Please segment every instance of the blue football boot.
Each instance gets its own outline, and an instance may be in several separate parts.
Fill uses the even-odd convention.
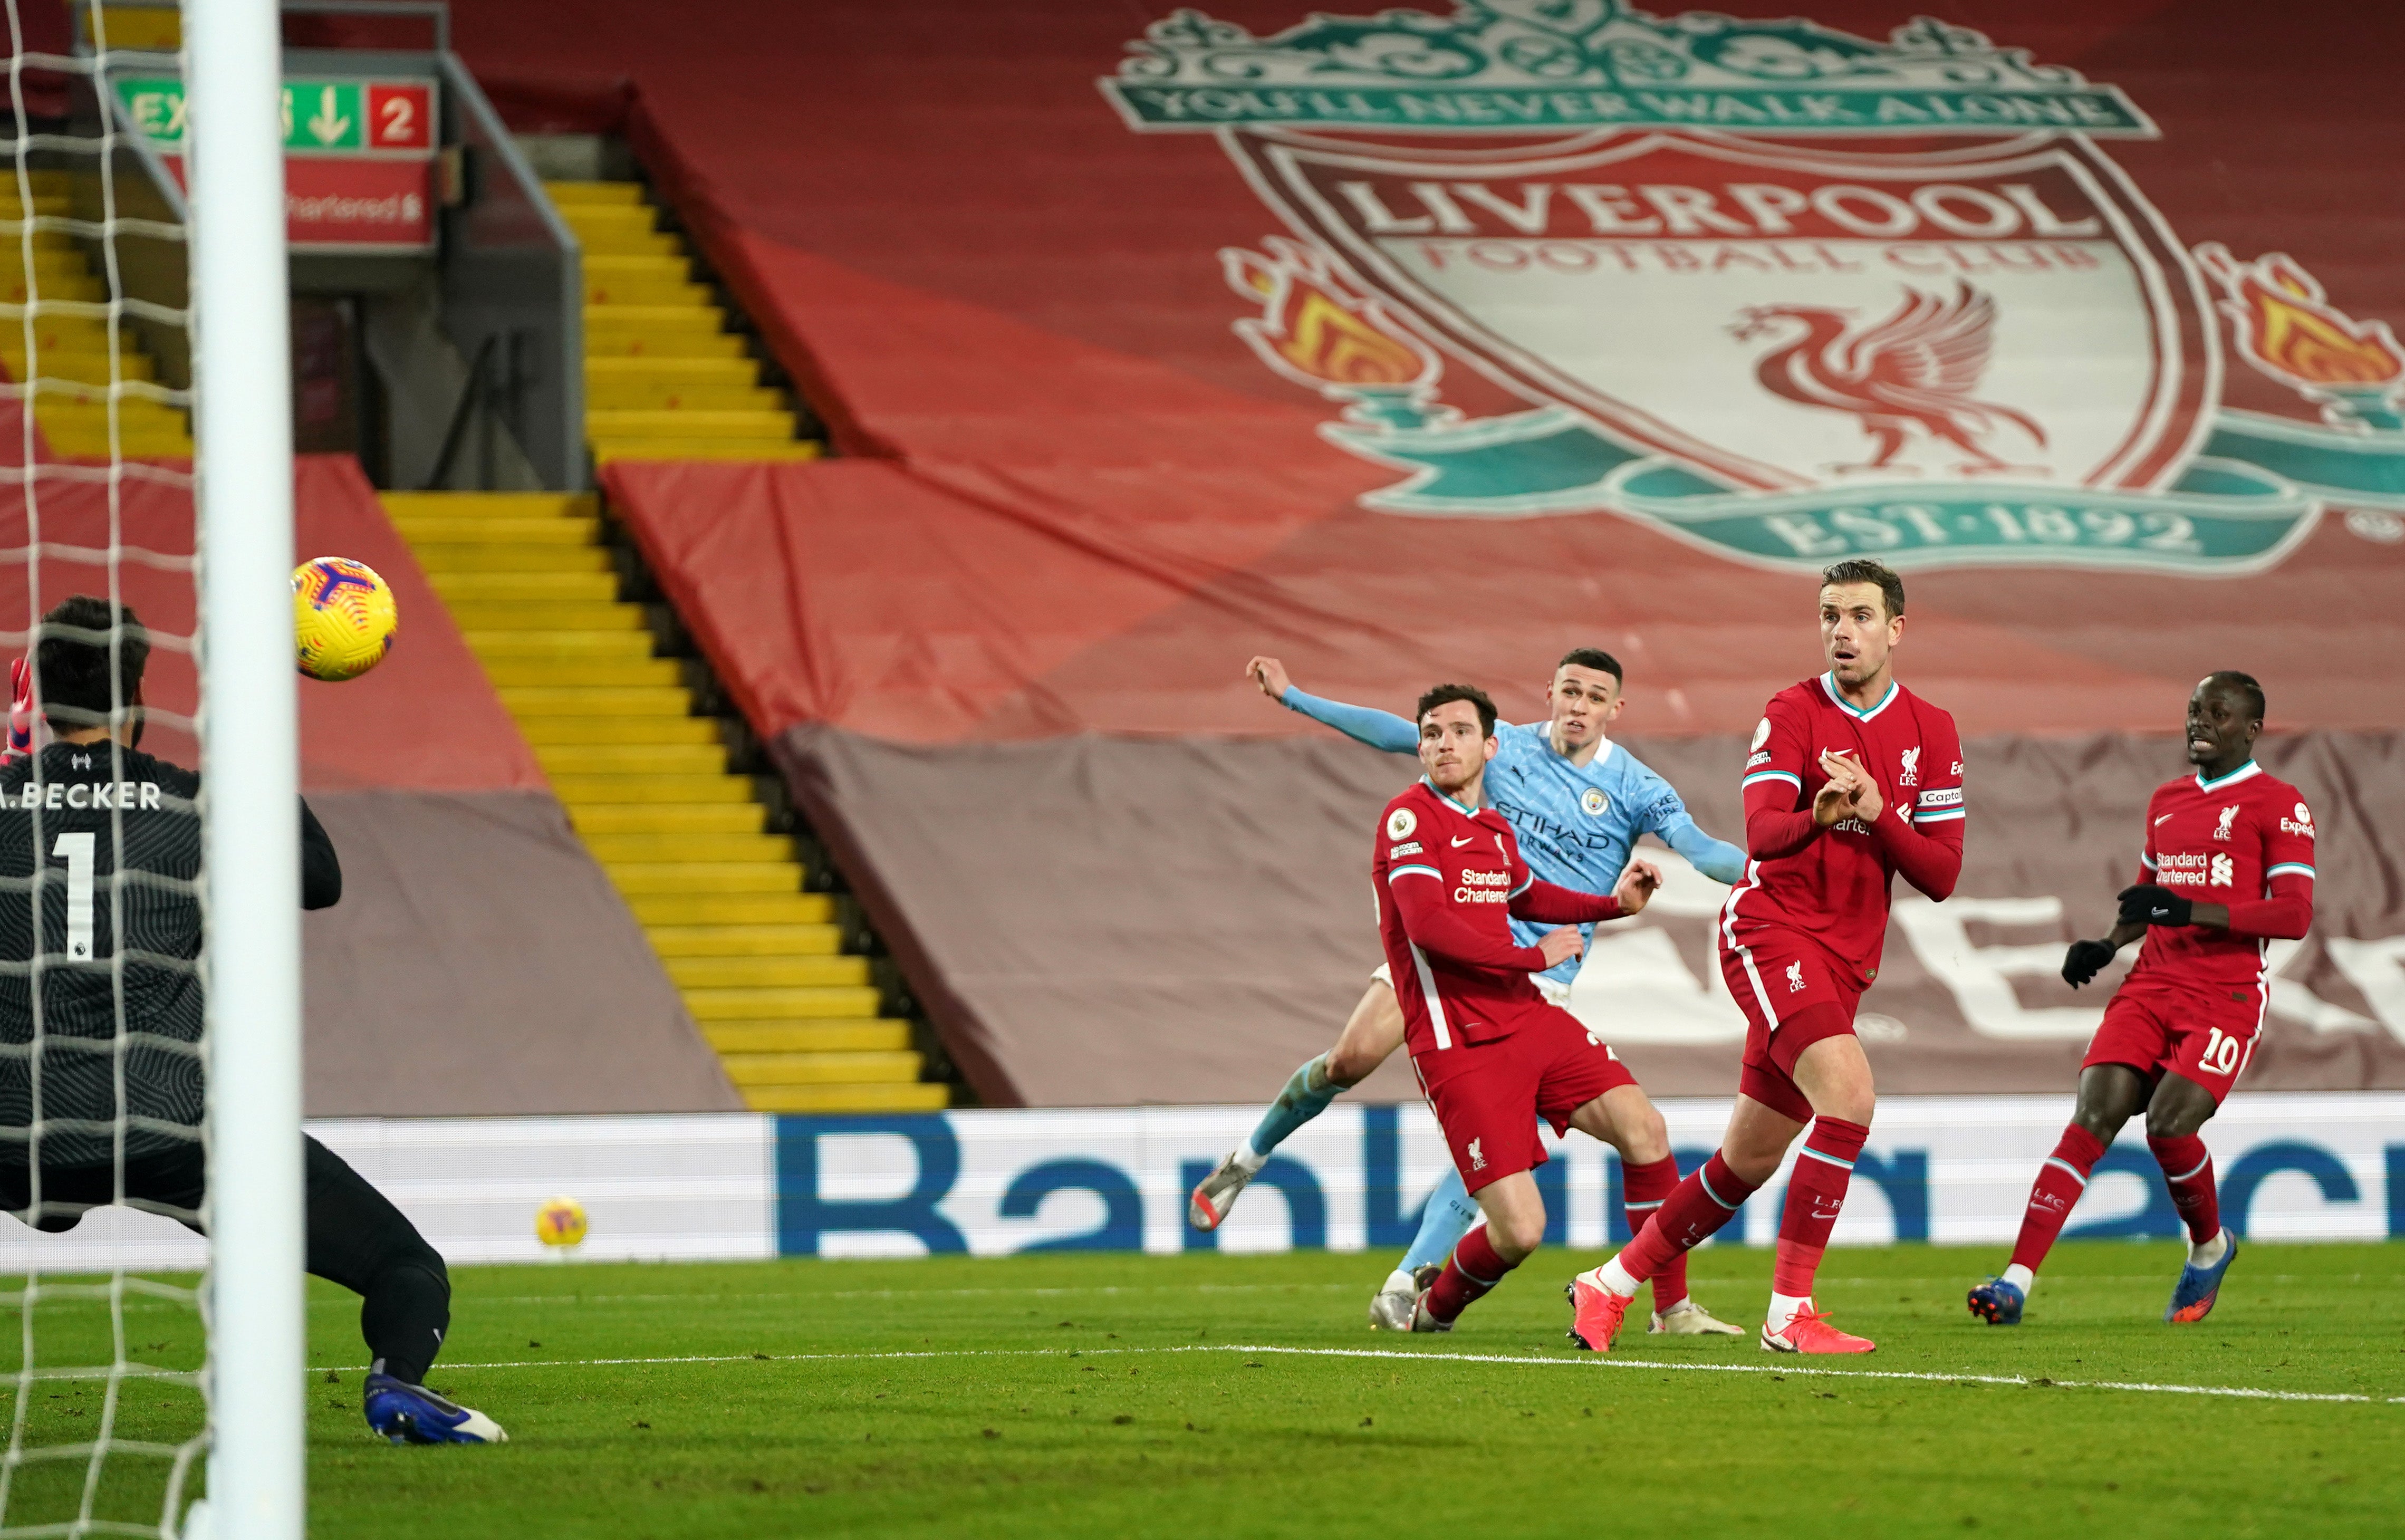
[[[409,1383],[386,1374],[371,1372],[364,1380],[364,1413],[370,1427],[395,1444],[505,1444],[508,1435],[497,1423],[480,1412],[455,1404],[422,1386]]]
[[[2222,1280],[2238,1253],[2238,1243],[2233,1234],[2225,1227],[2219,1233],[2226,1248],[2219,1262],[2211,1267],[2186,1264],[2162,1317],[2166,1323],[2192,1323],[2203,1320],[2213,1309]]]
[[[2016,1325],[2020,1323],[2026,1300],[2025,1291],[2000,1277],[1993,1277],[1968,1292],[1967,1303],[1970,1313],[1992,1325]]]

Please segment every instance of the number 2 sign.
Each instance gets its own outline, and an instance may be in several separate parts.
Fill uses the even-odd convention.
[[[433,128],[431,120],[430,91],[425,85],[371,84],[367,93],[367,144],[373,149],[424,149],[431,147]]]

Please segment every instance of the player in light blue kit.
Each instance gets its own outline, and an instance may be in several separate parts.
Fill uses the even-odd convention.
[[[1544,723],[1498,725],[1498,750],[1484,777],[1490,801],[1511,820],[1528,867],[1543,880],[1595,894],[1611,892],[1640,833],[1653,833],[1705,875],[1732,885],[1745,874],[1745,852],[1699,830],[1668,783],[1608,739],[1608,727],[1622,707],[1623,670],[1610,653],[1581,648],[1562,659],[1547,690],[1552,717]],[[1336,1094],[1364,1080],[1402,1043],[1404,1021],[1383,965],[1331,1049],[1298,1069],[1251,1136],[1196,1188],[1189,1200],[1189,1224],[1215,1229],[1277,1143],[1326,1109]],[[1408,1331],[1422,1268],[1433,1272],[1480,1215],[1451,1166],[1427,1203],[1418,1236],[1370,1306],[1372,1327]],[[1255,657],[1246,672],[1269,697],[1382,750],[1412,752],[1419,735],[1412,721],[1389,712],[1320,699],[1294,689],[1277,658]],[[1655,1113],[1620,1151],[1630,1228],[1638,1227],[1679,1181],[1662,1121]],[[1683,1275],[1655,1279],[1654,1331],[1739,1335],[1687,1297]],[[1581,962],[1576,956],[1534,978],[1550,1001],[1565,1002]],[[1550,927],[1513,920],[1514,940],[1531,945]],[[1582,943],[1591,943],[1593,926],[1582,928]]]

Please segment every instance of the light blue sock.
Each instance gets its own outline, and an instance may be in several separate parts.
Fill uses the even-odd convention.
[[[1442,1178],[1428,1199],[1418,1232],[1399,1267],[1406,1274],[1425,1265],[1442,1265],[1459,1240],[1481,1216],[1481,1210],[1467,1192],[1459,1172],[1448,1164]]]
[[[1247,1147],[1256,1158],[1263,1160],[1283,1140],[1324,1112],[1341,1089],[1328,1079],[1325,1071],[1325,1054],[1306,1062],[1295,1071],[1248,1139]]]

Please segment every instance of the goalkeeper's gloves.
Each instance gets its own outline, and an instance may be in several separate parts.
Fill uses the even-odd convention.
[[[2092,981],[2100,971],[2113,959],[2117,950],[2109,941],[2079,940],[2073,943],[2068,949],[2061,970],[2061,975],[2066,983],[2075,988]]]
[[[32,673],[29,659],[13,659],[10,665],[11,699],[6,749],[0,751],[0,764],[30,755],[33,747],[34,707]]]
[[[2183,927],[2192,924],[2193,901],[2156,885],[2145,884],[2124,889],[2119,895],[2119,922],[2125,925]]]

